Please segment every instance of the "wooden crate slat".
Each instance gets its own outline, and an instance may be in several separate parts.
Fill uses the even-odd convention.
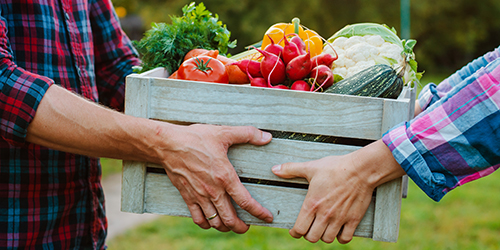
[[[133,161],[123,161],[122,178],[122,189],[121,210],[136,213],[144,213],[144,197],[145,183],[146,163]],[[141,78],[137,77],[134,81],[134,83],[127,86],[125,95],[127,96],[125,104],[125,114],[134,116],[136,117],[149,118],[149,90],[150,82],[148,78]],[[134,75],[130,75],[129,77],[134,77]]]
[[[402,183],[403,178],[397,178],[397,179],[386,183],[377,187],[376,204],[373,239],[380,241],[396,242],[399,234],[399,225],[401,209]],[[398,100],[384,100],[382,132],[386,131],[402,121],[406,117],[408,116],[408,111],[410,104],[409,102],[404,102],[408,106],[401,108],[398,104],[397,106]]]
[[[397,242],[399,234],[399,230],[401,210],[402,184],[403,178],[402,177],[393,180],[378,187],[377,190],[375,209],[373,233],[372,239],[378,241],[393,242]]]
[[[415,87],[411,88],[406,88],[404,92],[402,93],[398,99],[401,99],[416,100],[416,92],[417,92]],[[402,198],[407,198],[409,182],[408,175],[404,175],[402,180],[403,184],[402,191]],[[413,119],[415,111],[415,102],[410,100],[409,104],[410,104],[409,108],[409,112],[407,120],[409,121],[409,120]]]
[[[189,81],[169,80],[158,78],[151,78],[151,118],[169,121],[176,121],[225,125],[251,125],[263,129],[286,131],[354,138],[371,139],[375,140],[381,137],[382,112],[383,98],[358,97],[320,93],[313,93],[262,88],[248,86],[228,85]]]
[[[266,223],[254,217],[234,204],[239,218],[240,218],[248,224],[290,229],[294,224],[306,195],[307,190],[301,189],[271,186],[265,186],[245,183],[244,185],[253,197],[257,200],[273,214],[274,218],[273,223]],[[146,189],[145,212],[166,215],[187,217],[191,216],[187,206],[177,190],[172,184],[166,175],[162,174],[148,173],[146,177]],[[365,215],[355,231],[354,236],[371,238],[373,230],[374,201],[372,201]]]
[[[314,160],[331,155],[343,155],[354,151],[361,147],[336,144],[322,143],[318,143],[281,139],[274,139],[269,144],[262,146],[256,146],[248,144],[235,145],[230,148],[228,154],[229,159],[240,177],[277,181],[295,183],[303,183],[307,184],[306,180],[301,178],[285,179],[278,177],[271,172],[272,166],[286,162],[302,162]],[[162,168],[160,165],[152,164],[148,164],[148,167]]]

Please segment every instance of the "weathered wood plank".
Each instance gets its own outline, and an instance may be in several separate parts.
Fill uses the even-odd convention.
[[[133,161],[123,161],[122,180],[122,186],[121,209],[123,211],[137,213],[144,213],[144,197],[145,183],[146,163]],[[149,91],[150,79],[137,77],[132,81],[127,81],[125,108],[125,114],[134,116],[136,117],[149,118]]]
[[[358,97],[320,93],[313,93],[252,87],[248,86],[213,84],[200,82],[153,78],[151,94],[151,118],[172,121],[218,124],[223,125],[251,125],[263,129],[297,132],[355,138],[378,139],[380,135],[383,100],[379,98]]]
[[[397,242],[399,234],[399,229],[401,210],[402,184],[402,178],[398,178],[396,179],[377,187],[377,192],[375,204],[374,222],[372,239],[378,241],[393,242]]]
[[[275,165],[290,162],[302,162],[314,160],[331,155],[343,155],[354,151],[361,147],[355,146],[341,145],[337,144],[319,143],[300,141],[281,139],[274,139],[269,144],[262,146],[256,146],[248,144],[235,145],[230,148],[228,153],[228,157],[240,177],[296,183],[308,183],[305,179],[299,178],[289,179],[285,179],[278,177],[271,172],[271,167]],[[152,164],[148,164],[148,167],[162,168],[160,165]]]
[[[395,180],[388,182],[378,187],[376,193],[374,228],[373,238],[374,240],[383,241],[396,242],[398,237],[399,229],[399,225],[401,210],[402,186],[402,177]],[[381,134],[407,118],[410,104],[407,98],[402,109],[400,105],[395,105],[400,102],[393,100],[384,100],[383,120]]]
[[[303,189],[249,184],[243,184],[252,196],[256,200],[265,207],[273,214],[274,218],[273,223],[266,223],[254,217],[234,204],[239,217],[248,224],[253,225],[291,229],[294,224],[306,195],[307,190]],[[190,213],[184,201],[177,190],[172,184],[166,175],[160,174],[148,173],[146,179],[146,198],[145,211],[151,213],[175,216],[190,217]],[[372,201],[365,215],[355,231],[355,236],[371,238],[373,230],[374,201]]]
[[[415,104],[416,96],[416,88],[414,85],[411,89],[409,85],[408,87],[405,88],[406,91],[397,99],[408,99],[410,100],[409,104],[410,104],[409,108],[408,121],[414,118],[415,111],[415,107],[416,103]],[[404,175],[403,177],[402,192],[402,198],[407,198],[409,182],[408,175]]]

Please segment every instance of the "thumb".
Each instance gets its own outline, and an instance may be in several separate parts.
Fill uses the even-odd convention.
[[[256,128],[252,126],[241,126],[229,127],[225,126],[226,130],[225,131],[229,137],[231,144],[235,144],[248,143],[255,145],[264,145],[270,142],[273,136],[268,132],[263,131]]]
[[[282,178],[294,178],[298,177],[305,178],[309,181],[309,177],[310,177],[312,173],[312,168],[308,167],[308,163],[296,163],[288,162],[290,163],[286,163],[279,165],[273,166],[272,168],[272,172],[276,175]]]

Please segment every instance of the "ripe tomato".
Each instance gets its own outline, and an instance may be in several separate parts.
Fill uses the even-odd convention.
[[[202,81],[218,83],[228,83],[229,79],[228,74],[225,67],[223,63],[216,59],[208,56],[201,55],[189,59],[183,62],[179,68],[177,72],[177,79],[187,80]]]

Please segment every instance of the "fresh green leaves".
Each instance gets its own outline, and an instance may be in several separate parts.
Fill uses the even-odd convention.
[[[338,31],[328,39],[328,42],[333,42],[336,38],[340,37],[344,37],[348,38],[354,36],[375,35],[379,35],[386,41],[397,45],[402,46],[401,41],[397,34],[396,30],[384,24],[370,23],[358,23],[354,24],[346,25],[345,27]]]
[[[183,16],[179,17],[175,16],[170,16],[172,24],[160,23],[152,23],[152,28],[146,32],[143,38],[139,41],[134,41],[134,45],[140,54],[142,62],[141,68],[136,72],[143,72],[158,67],[164,67],[170,72],[177,70],[181,63],[185,54],[191,50],[197,48],[202,48],[210,50],[219,50],[219,53],[223,55],[227,54],[228,48],[232,48],[236,47],[236,40],[230,42],[230,32],[220,20],[217,14],[214,15],[201,3],[197,5],[193,2],[182,8]]]

